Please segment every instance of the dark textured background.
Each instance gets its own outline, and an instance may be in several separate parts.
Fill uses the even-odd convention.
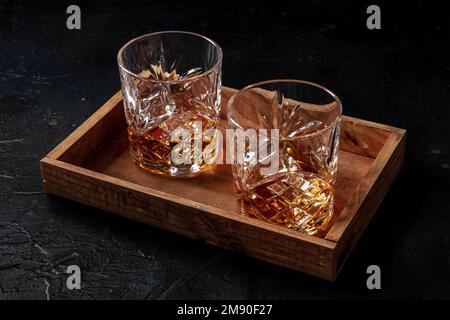
[[[425,2],[388,4],[378,1],[382,9],[382,30],[370,31],[365,28],[367,1],[311,1],[307,4],[277,0],[268,4],[240,1],[225,4],[216,1],[171,3],[166,1],[142,1],[74,2],[82,7],[82,30],[70,31],[65,27],[67,1],[40,2],[32,1],[0,1],[0,299],[30,298],[34,299],[125,298],[149,299],[224,298],[281,298],[285,299],[348,298],[380,299],[403,298],[450,298],[449,178],[450,110],[450,56],[448,11],[442,4]],[[224,50],[223,84],[238,88],[258,80],[282,77],[301,78],[321,83],[335,91],[343,101],[345,114],[408,129],[406,164],[348,261],[336,283],[329,283],[117,217],[95,209],[45,194],[41,183],[39,160],[120,88],[115,56],[120,46],[133,37],[150,31],[179,29],[199,32],[218,41]],[[382,290],[370,291],[366,289],[366,266],[377,263],[382,269]],[[79,264],[82,270],[82,290],[66,290],[66,267],[71,264]]]

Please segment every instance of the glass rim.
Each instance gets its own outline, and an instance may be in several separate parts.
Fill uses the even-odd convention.
[[[133,77],[137,78],[142,81],[150,82],[163,83],[181,83],[194,80],[205,77],[214,71],[220,68],[222,62],[223,54],[222,50],[218,43],[211,39],[207,37],[200,34],[194,32],[174,30],[170,30],[166,31],[161,31],[149,33],[136,37],[130,40],[123,45],[119,50],[117,54],[117,61],[120,69],[129,75]],[[181,34],[194,36],[202,39],[212,44],[217,50],[218,54],[218,58],[216,63],[209,69],[202,73],[189,78],[180,79],[176,80],[157,80],[143,77],[131,71],[123,65],[122,56],[123,51],[132,44],[143,39],[163,34]]]
[[[342,103],[340,99],[334,92],[323,86],[319,84],[310,81],[294,79],[273,79],[271,80],[266,80],[251,84],[246,86],[234,93],[227,103],[227,120],[232,119],[232,121],[236,123],[235,119],[231,115],[231,109],[233,109],[234,100],[239,96],[248,90],[256,88],[264,85],[280,83],[288,83],[299,84],[303,85],[312,86],[324,91],[332,97],[336,102],[339,108],[338,114],[335,118],[330,124],[325,127],[321,129],[301,136],[296,139],[300,139],[320,134],[325,131],[336,126],[337,123],[341,120],[342,114]]]

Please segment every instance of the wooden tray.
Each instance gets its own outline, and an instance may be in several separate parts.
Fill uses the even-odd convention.
[[[320,238],[300,233],[238,214],[237,205],[232,192],[232,180],[229,165],[219,165],[212,171],[191,179],[171,179],[144,173],[132,163],[129,153],[121,94],[117,93],[87,120],[45,157],[41,161],[41,169],[45,188],[47,192],[186,236],[328,280],[334,280],[370,220],[403,164],[406,130],[344,116],[341,131],[340,156],[335,198],[337,219],[324,238]],[[222,106],[224,112],[228,100],[236,90],[228,88],[222,88]]]

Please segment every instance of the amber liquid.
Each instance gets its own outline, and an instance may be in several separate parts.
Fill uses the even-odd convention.
[[[135,84],[139,92],[138,108],[128,108],[127,117],[129,125],[127,132],[130,143],[130,151],[135,163],[149,172],[170,176],[191,176],[196,174],[214,161],[215,155],[213,147],[216,141],[214,137],[204,135],[205,131],[217,128],[218,111],[214,108],[216,90],[212,87],[216,76],[212,74],[199,79],[161,86],[155,82],[148,82],[135,79]],[[159,65],[152,65],[149,69],[141,72],[140,77],[161,81],[187,79],[202,73],[201,68],[195,68],[182,75],[178,74],[176,70],[165,70]],[[186,152],[187,156],[183,155],[183,164],[177,164],[172,161],[172,151],[180,142],[172,142],[172,132],[177,129],[184,129],[190,131],[192,144],[192,152]],[[197,152],[194,145],[195,131],[201,131],[201,150]],[[158,123],[151,123],[148,119],[161,117]]]
[[[215,144],[215,139],[206,137],[202,134],[202,139],[201,148],[203,152],[200,164],[194,157],[194,151],[190,155],[190,164],[175,165],[172,160],[171,156],[172,150],[179,142],[171,142],[171,132],[177,128],[188,129],[191,133],[191,139],[193,142],[194,127],[200,122],[202,125],[202,133],[209,129],[217,127],[215,122],[205,116],[192,114],[188,112],[183,114],[174,116],[142,134],[137,133],[131,126],[127,130],[130,143],[130,151],[135,162],[142,168],[150,172],[160,174],[171,176],[182,175],[187,176],[195,174],[213,162],[215,154],[205,153],[208,150],[215,150],[207,146]]]
[[[334,215],[334,188],[333,184],[335,172],[331,172],[328,166],[321,159],[327,157],[320,157],[315,153],[308,153],[308,147],[314,144],[312,140],[305,144],[291,141],[281,141],[280,146],[280,151],[289,170],[282,171],[270,177],[258,175],[258,168],[250,169],[253,173],[246,183],[244,190],[240,190],[239,184],[235,182],[235,191],[240,200],[241,212],[255,218],[277,224],[315,236],[324,236],[332,223]],[[245,176],[242,172],[239,176]],[[245,171],[249,169],[241,168]]]
[[[281,174],[274,179],[270,181],[257,186],[243,196],[240,200],[241,207],[245,213],[252,217],[267,221],[293,229],[299,230],[308,234],[321,236],[331,219],[333,214],[333,186],[327,182],[310,174],[298,173]]]

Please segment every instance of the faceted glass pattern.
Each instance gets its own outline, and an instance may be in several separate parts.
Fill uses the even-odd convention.
[[[334,193],[338,156],[340,121],[342,107],[339,98],[327,89],[312,83],[296,80],[273,80],[249,86],[236,93],[230,100],[228,106],[228,122],[230,127],[236,129],[279,129],[279,148],[269,148],[269,157],[279,157],[278,168],[269,173],[262,173],[260,168],[266,168],[271,165],[258,159],[254,151],[246,143],[245,154],[246,163],[233,165],[234,188],[242,213],[266,221],[281,225],[313,235],[321,236],[329,227],[333,217]],[[267,134],[268,146],[276,143],[271,135]]]
[[[191,135],[200,123],[203,131],[217,128],[219,119],[221,90],[221,70],[222,52],[219,46],[211,40],[198,34],[174,31],[149,34],[133,39],[119,51],[118,59],[126,119],[128,126],[128,136],[130,143],[130,151],[134,161],[141,167],[151,172],[171,176],[186,176],[193,175],[206,167],[214,155],[209,155],[209,161],[194,161],[194,151],[188,153],[189,163],[175,164],[171,158],[172,148],[178,143],[170,141],[173,131],[180,128],[188,129]],[[202,140],[203,151],[210,143],[214,143],[214,138]]]

